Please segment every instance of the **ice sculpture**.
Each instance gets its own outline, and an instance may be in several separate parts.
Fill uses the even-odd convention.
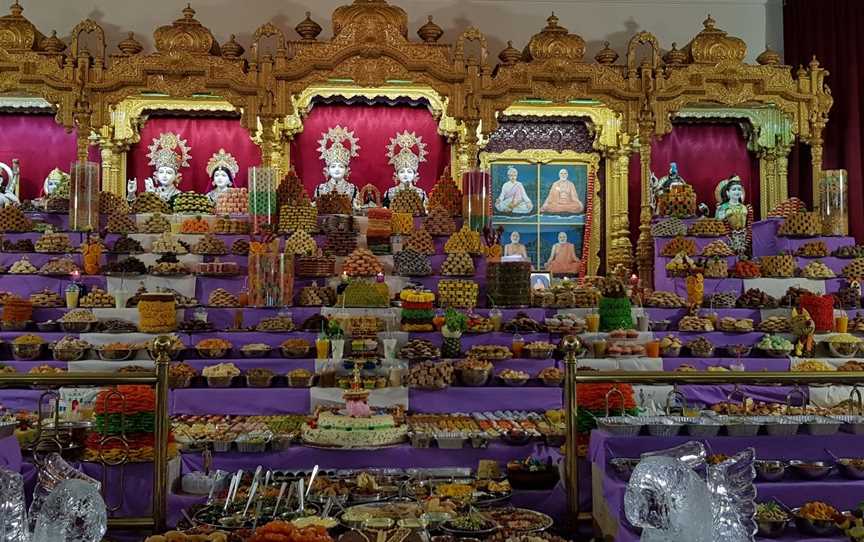
[[[754,450],[749,448],[716,465],[707,465],[705,447],[699,442],[689,442],[675,448],[644,454],[632,474],[624,498],[626,518],[631,524],[642,529],[641,542],[753,542],[757,528],[755,521]],[[705,477],[698,472],[706,473]]]
[[[101,541],[107,529],[107,517],[106,506],[97,486],[82,480],[68,479],[57,485],[46,500],[37,519],[32,542],[97,542]]]
[[[23,490],[23,479],[21,474],[0,468],[0,541],[7,542],[29,542],[29,531],[27,523],[27,516]]]
[[[98,492],[101,486],[99,482],[73,467],[61,457],[59,453],[54,452],[48,454],[41,460],[37,462],[39,468],[38,473],[37,484],[33,493],[33,499],[29,511],[29,529],[32,531],[43,507],[54,490],[63,482],[67,480],[80,480],[94,486]]]

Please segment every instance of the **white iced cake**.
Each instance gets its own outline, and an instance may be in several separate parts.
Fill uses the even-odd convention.
[[[384,446],[401,443],[407,439],[407,425],[397,426],[394,417],[387,414],[375,415],[368,417],[350,417],[328,412],[321,412],[318,416],[314,427],[307,425],[302,426],[301,433],[303,440],[307,443],[326,446],[336,446],[348,448],[355,447],[369,447]]]

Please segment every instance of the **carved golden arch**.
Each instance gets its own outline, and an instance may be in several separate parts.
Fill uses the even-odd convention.
[[[140,141],[140,129],[146,121],[148,113],[152,111],[169,111],[181,113],[236,113],[242,115],[242,111],[229,102],[219,97],[209,96],[199,96],[192,98],[173,98],[168,96],[151,94],[127,98],[112,107],[110,113],[111,123],[99,129],[99,144],[101,149],[103,190],[112,192],[125,197],[126,192],[127,154],[130,146]]]
[[[311,109],[315,98],[328,98],[339,96],[349,99],[356,97],[363,97],[369,99],[382,98],[391,99],[408,98],[414,100],[425,99],[429,105],[430,112],[438,122],[438,133],[448,139],[452,144],[450,169],[454,179],[461,179],[461,175],[468,167],[467,143],[468,145],[468,131],[465,125],[448,114],[448,98],[443,97],[431,88],[421,85],[410,84],[373,87],[360,87],[349,84],[333,84],[308,87],[292,97],[292,108],[294,113],[283,118],[280,122],[279,127],[284,138],[283,149],[286,168],[290,166],[290,151],[289,140],[303,131],[303,119]]]

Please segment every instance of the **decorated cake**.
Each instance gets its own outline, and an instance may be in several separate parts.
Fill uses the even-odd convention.
[[[394,416],[387,414],[379,414],[366,417],[353,417],[326,411],[318,414],[317,418],[301,428],[301,436],[304,442],[315,445],[348,448],[378,447],[398,444],[405,441],[407,437],[407,425],[397,425]]]

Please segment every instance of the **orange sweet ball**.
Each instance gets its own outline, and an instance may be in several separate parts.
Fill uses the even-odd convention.
[[[181,225],[181,233],[191,234],[194,233],[208,233],[210,230],[209,223],[204,219],[200,217],[195,217],[184,220]]]

